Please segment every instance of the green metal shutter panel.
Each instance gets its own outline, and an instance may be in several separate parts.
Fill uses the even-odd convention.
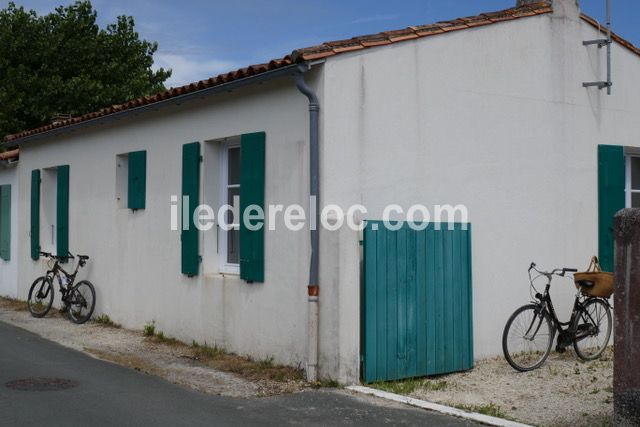
[[[598,145],[598,249],[601,266],[606,271],[614,271],[614,251],[613,218],[616,212],[625,207],[625,166],[624,151],[622,146],[604,145]]]
[[[0,187],[0,258],[6,261],[10,260],[11,223],[11,185],[5,185]]]
[[[36,170],[32,170],[31,179],[31,194],[30,229],[31,251],[31,257],[34,261],[39,259],[40,245],[39,236],[40,238],[40,192],[41,172],[37,168]]]
[[[188,220],[188,230],[182,228],[181,239],[181,257],[182,273],[191,276],[198,276],[200,258],[199,253],[199,234],[194,222],[193,217],[194,212],[199,203],[200,171],[200,142],[195,142],[183,145],[182,170],[182,195],[184,204],[184,197],[188,197],[188,204],[187,211],[189,216]],[[181,224],[186,223],[183,217]],[[182,212],[186,212],[183,206]]]
[[[128,153],[128,208],[133,210],[140,209],[145,209],[146,189],[146,151],[137,151]]]
[[[58,256],[67,257],[69,252],[69,166],[67,165],[57,166],[57,194],[56,217],[56,251]]]
[[[388,230],[381,221],[367,221],[364,233],[364,280],[361,295],[361,349],[363,365],[362,376],[365,382],[385,381],[420,376],[441,374],[473,368],[473,323],[472,300],[471,225],[465,230],[461,224],[455,224],[453,230],[448,230],[446,223],[437,231],[432,223],[425,230],[413,230],[405,222],[399,230]]]
[[[264,282],[264,225],[258,230],[250,230],[246,227],[242,218],[246,208],[251,205],[257,205],[264,210],[265,180],[265,142],[266,136],[264,132],[245,134],[241,136],[241,166],[240,189],[240,234],[239,238],[240,244],[240,278],[249,282]]]

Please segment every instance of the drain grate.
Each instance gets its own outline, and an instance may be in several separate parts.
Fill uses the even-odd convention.
[[[70,379],[52,378],[26,378],[24,379],[19,379],[10,381],[5,384],[6,387],[11,389],[23,391],[50,391],[70,389],[78,386],[79,382]]]

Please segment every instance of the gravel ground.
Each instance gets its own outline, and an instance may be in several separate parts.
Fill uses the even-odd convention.
[[[90,354],[94,357],[127,366],[142,372],[160,376],[171,382],[185,386],[206,393],[234,397],[259,397],[298,391],[309,386],[303,381],[248,380],[237,375],[212,368],[194,356],[194,351],[190,346],[156,342],[143,336],[141,331],[134,331],[121,328],[107,327],[97,323],[89,322],[83,325],[75,325],[57,313],[41,319],[34,318],[26,311],[21,310],[17,302],[0,298],[0,320],[22,328],[65,346]],[[51,312],[57,311],[53,307]]]
[[[539,426],[610,426],[613,412],[612,395],[613,363],[613,352],[609,347],[599,361],[583,362],[571,351],[561,354],[553,352],[541,368],[531,372],[520,373],[511,368],[502,357],[482,360],[476,363],[475,368],[466,372],[452,374],[430,379],[409,394],[412,397],[457,407],[476,408],[493,404],[504,416],[522,422]]]

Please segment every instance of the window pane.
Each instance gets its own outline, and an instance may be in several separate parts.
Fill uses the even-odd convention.
[[[240,184],[240,150],[239,146],[234,148],[230,148],[228,154],[228,184],[231,185]]]
[[[239,201],[240,189],[239,187],[227,188],[227,203],[232,206],[234,206],[234,197],[237,199],[236,206],[238,213],[240,208]],[[226,220],[227,224],[232,224],[236,223],[231,211],[227,211],[227,215]]]
[[[640,157],[631,157],[631,188],[634,189],[640,190]]]
[[[235,229],[227,231],[227,262],[230,264],[239,264],[239,230]]]
[[[636,208],[640,207],[640,193],[632,193],[631,196],[631,207]]]

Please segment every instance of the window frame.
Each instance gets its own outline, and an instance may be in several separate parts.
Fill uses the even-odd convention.
[[[640,158],[640,153],[636,152],[626,152],[625,155],[625,207],[630,208],[632,205],[632,194],[640,194],[640,189],[635,189],[631,188],[632,184],[632,158]]]
[[[240,189],[240,183],[229,185],[229,152],[232,148],[240,150],[241,144],[240,140],[236,138],[222,141],[222,149],[220,155],[220,168],[218,206],[221,207],[226,204],[233,204],[228,202],[228,191],[231,187]],[[220,225],[220,217],[216,222],[218,241],[218,245],[219,269],[221,274],[225,274],[240,275],[240,261],[236,264],[228,262],[228,230],[224,230]],[[239,223],[240,218],[233,218],[237,222],[232,227],[239,232],[240,228]],[[242,166],[240,161],[240,170],[238,175],[240,176]],[[238,212],[240,205],[238,195]]]

